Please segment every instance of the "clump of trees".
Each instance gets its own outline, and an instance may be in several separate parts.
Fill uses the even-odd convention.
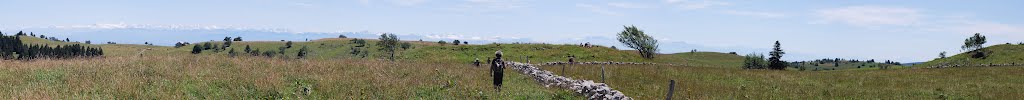
[[[436,43],[443,45],[447,44],[447,42],[443,40],[441,40]]]
[[[187,42],[176,42],[174,46],[176,48],[178,48],[189,45],[191,44]]]
[[[986,51],[984,50],[983,49],[983,43],[984,45],[987,41],[986,42],[986,37],[980,34],[981,33],[977,33],[970,37],[964,40],[965,42],[963,46],[961,48],[968,51],[969,52],[973,53],[972,56],[974,58],[983,58],[987,57]]]
[[[63,45],[52,46],[48,45],[34,45],[24,44],[19,36],[26,36],[25,32],[20,32],[12,36],[5,36],[0,33],[0,58],[6,59],[10,59],[29,60],[39,58],[64,59],[69,58],[94,57],[101,56],[104,54],[102,48],[87,47],[79,44]]]
[[[366,41],[362,39],[357,39],[359,38],[350,40],[351,45],[352,44],[357,44],[349,49],[352,50],[348,53],[356,57],[364,58],[368,56],[369,51],[367,50],[365,50],[366,46]]]
[[[460,40],[455,40],[451,43],[453,43],[453,45],[459,45],[460,44]]]
[[[658,51],[658,41],[650,36],[646,34],[641,30],[634,26],[623,26],[626,28],[621,32],[617,34],[617,40],[625,45],[630,48],[636,49],[641,56],[641,57],[649,59],[653,59]]]
[[[338,38],[347,38],[347,36],[346,36],[342,34],[341,36],[340,34]]]
[[[748,69],[762,69],[766,68],[767,64],[767,62],[762,54],[746,54],[748,55],[744,56],[744,63],[743,68]]]
[[[382,34],[379,38],[379,40],[381,41],[377,42],[377,46],[382,47],[378,49],[381,51],[390,54],[389,59],[394,60],[394,57],[396,49],[399,48],[400,43],[398,42],[400,41],[398,37],[396,35],[388,33],[384,33],[386,34]]]

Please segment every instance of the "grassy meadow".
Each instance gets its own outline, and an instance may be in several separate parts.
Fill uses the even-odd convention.
[[[391,99],[424,98],[444,99],[459,98],[490,99],[510,98],[519,99],[565,99],[578,98],[569,91],[546,88],[535,84],[533,80],[519,74],[508,74],[505,83],[505,89],[501,93],[492,90],[486,67],[475,67],[463,64],[425,63],[421,62],[394,62],[374,60],[322,59],[285,59],[254,57],[240,57],[232,58],[224,56],[194,55],[169,56],[163,55],[137,57],[112,57],[88,59],[50,60],[38,60],[23,62],[7,61],[0,63],[4,68],[0,70],[0,88],[4,88],[0,93],[0,97],[9,97],[9,99],[230,99],[235,98],[258,99]],[[304,89],[310,90],[309,94],[305,94]]]
[[[605,80],[607,84],[631,97],[642,100],[661,99],[665,98],[670,80],[676,80],[676,86],[674,98],[695,99],[862,99],[1009,99],[1024,98],[1024,76],[1024,67],[994,67],[972,68],[920,69],[866,70],[810,71],[745,70],[705,67],[683,67],[636,65],[608,65],[604,67],[606,72]],[[561,75],[579,79],[593,80],[597,82],[601,82],[601,65],[573,65],[571,66],[544,66],[540,68],[560,74]]]
[[[163,46],[124,44],[91,44],[105,49],[104,57],[71,59],[40,59],[27,61],[11,60],[0,61],[0,96],[12,99],[267,99],[528,99],[584,99],[578,95],[566,90],[543,87],[533,80],[510,69],[506,70],[504,92],[495,92],[492,88],[486,67],[475,67],[470,65],[474,59],[487,60],[497,50],[502,50],[510,61],[539,63],[543,62],[566,61],[568,55],[574,55],[580,61],[654,62],[658,65],[606,65],[607,84],[629,96],[640,100],[663,99],[666,94],[669,80],[677,80],[675,98],[692,99],[1011,99],[1024,97],[1024,71],[1024,67],[945,68],[939,69],[906,68],[890,69],[864,68],[855,70],[817,71],[742,70],[743,56],[713,52],[693,52],[659,55],[654,59],[643,59],[633,51],[618,50],[600,46],[586,47],[575,45],[547,44],[501,44],[443,45],[428,41],[405,41],[413,44],[413,48],[397,50],[396,61],[387,61],[385,53],[377,51],[376,40],[368,38],[364,48],[350,42],[351,38],[330,38],[310,41],[294,41],[292,48],[286,48],[284,53],[274,57],[252,56],[243,53],[246,46],[263,51],[276,51],[286,43],[281,41],[249,41],[233,42],[232,46],[222,51],[206,50],[199,54],[191,54],[192,47],[198,43],[178,48]],[[565,67],[564,74],[561,66],[542,66],[543,69],[574,78],[600,81],[600,65],[575,65]],[[1010,62],[1019,57],[1003,55],[1019,55],[1018,46],[997,45],[990,48],[998,54],[987,59],[1005,59]],[[68,42],[58,42],[30,37],[22,37],[23,41],[32,44],[73,44]],[[295,55],[304,46],[310,48],[309,56],[301,59]],[[350,53],[354,48],[369,51],[368,56],[364,58]],[[951,61],[962,58],[962,54],[936,61]],[[226,56],[231,48],[242,55],[235,57]],[[220,41],[209,42],[222,46]],[[921,65],[937,63],[929,62]]]

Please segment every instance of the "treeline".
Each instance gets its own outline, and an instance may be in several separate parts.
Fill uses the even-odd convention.
[[[47,45],[31,45],[22,43],[20,36],[36,35],[34,33],[26,34],[23,32],[19,32],[11,36],[7,36],[0,32],[0,57],[7,60],[12,59],[27,60],[39,58],[64,59],[65,58],[93,57],[100,56],[104,54],[102,48],[97,48],[87,47],[79,44],[51,46]],[[69,41],[69,39],[65,39],[65,41]]]

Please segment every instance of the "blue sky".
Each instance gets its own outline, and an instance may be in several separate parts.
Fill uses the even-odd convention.
[[[790,60],[805,60],[823,58],[887,59],[905,62],[927,61],[937,57],[938,53],[943,51],[957,53],[964,38],[976,32],[989,36],[989,45],[1011,42],[1015,43],[1024,41],[1024,16],[1019,10],[1024,8],[1024,0],[976,0],[972,1],[954,0],[858,0],[854,1],[798,0],[749,1],[745,0],[189,0],[2,0],[0,4],[0,30],[6,33],[17,30],[33,31],[58,36],[91,40],[132,41],[129,37],[105,36],[89,36],[97,32],[70,31],[66,30],[82,30],[155,29],[162,35],[138,35],[164,41],[182,41],[177,38],[159,38],[168,34],[193,34],[175,30],[207,30],[230,29],[243,31],[222,31],[235,35],[253,31],[268,31],[283,34],[259,36],[308,36],[303,33],[333,33],[350,32],[375,33],[387,32],[407,35],[426,40],[459,39],[483,42],[504,41],[571,43],[593,42],[604,45],[615,45],[614,34],[622,30],[622,25],[635,25],[663,42],[662,53],[682,52],[691,50],[727,52],[734,51],[743,53],[758,52],[765,53],[775,40],[781,41],[784,50],[794,55],[784,58]],[[273,40],[272,37],[256,38]],[[209,33],[217,36],[219,31]],[[136,33],[116,33],[121,34],[140,34]]]

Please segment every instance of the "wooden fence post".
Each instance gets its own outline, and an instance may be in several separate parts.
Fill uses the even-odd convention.
[[[669,89],[666,99],[667,100],[671,100],[671,99],[673,96],[675,82],[674,80],[670,80]]]
[[[602,64],[601,69],[601,81],[602,83],[606,83],[605,78],[605,66],[606,65]]]

